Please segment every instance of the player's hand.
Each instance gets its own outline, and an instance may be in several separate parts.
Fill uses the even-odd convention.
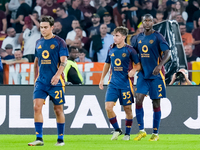
[[[133,78],[135,74],[135,70],[132,70],[128,72],[128,76],[131,78],[132,76]]]
[[[59,76],[54,75],[51,80],[51,84],[54,85],[56,85],[57,84],[59,80]]]
[[[103,80],[100,80],[99,85],[99,87],[102,91],[104,89],[103,84],[104,84]]]
[[[155,67],[153,71],[153,75],[158,75],[162,67],[162,66],[159,65]]]

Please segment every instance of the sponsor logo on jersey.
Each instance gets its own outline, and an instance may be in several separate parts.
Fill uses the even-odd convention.
[[[52,49],[56,48],[55,47],[55,45],[53,44],[49,47]]]
[[[155,41],[152,40],[150,40],[149,43],[151,44]]]
[[[122,57],[126,57],[126,53],[124,53],[123,52]]]
[[[141,40],[137,43],[142,43]]]

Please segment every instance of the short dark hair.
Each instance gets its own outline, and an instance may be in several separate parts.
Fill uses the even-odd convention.
[[[83,30],[81,27],[77,27],[74,29],[78,29]]]
[[[75,49],[80,50],[78,48],[74,46],[70,46],[68,50],[70,54],[72,50]]]
[[[142,17],[142,21],[144,18],[151,18],[153,21],[153,16],[150,14],[146,14]]]
[[[15,51],[21,51],[22,53],[21,49],[15,49]]]
[[[56,8],[60,8],[60,10],[62,10],[66,11],[66,8],[64,6],[60,5]]]
[[[53,26],[54,24],[54,18],[50,16],[46,16],[42,17],[42,18],[40,22],[49,22],[50,26]]]
[[[82,53],[87,54],[87,50],[84,49],[84,48],[80,48],[82,49],[79,49],[79,53]]]
[[[178,23],[180,27],[182,24],[182,26],[186,26],[187,25],[183,22],[180,22]]]
[[[158,10],[157,13],[157,14],[160,13],[158,14],[163,14],[164,16],[163,11]]]
[[[128,28],[127,28],[123,26],[118,26],[120,27],[115,28],[113,32],[113,34],[116,34],[118,32],[123,35],[126,36],[128,35]]]
[[[38,14],[38,12],[34,10],[32,12],[33,15],[34,13]]]

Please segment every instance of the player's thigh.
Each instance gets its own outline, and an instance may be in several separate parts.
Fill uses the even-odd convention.
[[[48,95],[47,91],[44,89],[46,89],[45,85],[41,84],[43,83],[37,82],[36,83],[34,88],[33,97],[34,101],[36,99],[44,99],[45,100]]]
[[[50,94],[50,100],[52,100],[53,104],[56,105],[61,105],[65,103],[64,91],[64,87],[60,86],[52,86],[48,91],[49,96]]]
[[[45,99],[37,98],[33,100],[34,107],[34,111],[42,111],[42,108],[45,101],[43,100]]]
[[[137,82],[135,90],[136,93],[140,93],[146,95],[147,95],[147,94],[149,90],[149,80],[147,80],[140,76],[138,76],[137,81]]]
[[[150,89],[149,91],[149,95],[151,99],[158,99],[166,97],[166,90],[165,81],[161,79],[157,78],[159,79],[155,79],[151,81]]]
[[[126,88],[128,89],[121,89],[120,91],[120,95],[119,99],[120,101],[120,105],[127,106],[127,105],[131,105],[134,101],[134,99],[133,94],[130,88]]]
[[[119,91],[120,93],[119,89],[117,89],[112,86],[108,85],[107,91],[105,97],[105,102],[114,102],[115,103],[119,97],[119,93],[120,95]]]

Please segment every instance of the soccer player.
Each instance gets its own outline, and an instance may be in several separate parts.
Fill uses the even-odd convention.
[[[143,102],[144,98],[147,94],[149,91],[149,95],[153,102],[153,112],[154,110],[153,119],[153,133],[150,139],[148,140],[152,141],[156,141],[159,140],[158,131],[160,123],[161,117],[160,102],[160,98],[166,97],[165,84],[165,79],[163,74],[161,70],[163,66],[168,60],[170,57],[170,52],[168,44],[162,35],[156,31],[153,30],[153,19],[152,15],[148,14],[146,14],[143,18],[142,22],[144,27],[144,32],[139,34],[131,39],[131,44],[136,50],[139,54],[139,56],[141,63],[142,70],[138,72],[138,77],[136,87],[136,116],[140,131],[139,131],[138,135],[133,139],[137,141],[138,141],[145,137],[146,133],[144,129],[144,123],[143,119],[144,115],[143,108]]]
[[[105,98],[105,108],[110,122],[115,130],[111,139],[112,140],[117,140],[120,135],[122,134],[122,130],[119,128],[115,112],[113,111],[113,107],[119,97],[120,105],[123,105],[124,110],[126,114],[126,128],[125,135],[122,140],[130,140],[130,134],[133,118],[132,112],[132,108],[131,106],[134,100],[133,93],[133,87],[129,77],[133,77],[136,71],[140,69],[140,65],[138,56],[136,51],[129,45],[125,43],[125,39],[128,34],[128,29],[124,27],[118,27],[114,29],[114,44],[109,48],[107,56],[100,81],[99,86],[99,87],[102,91],[103,89],[104,78],[108,71],[111,65],[111,74],[110,79]],[[130,71],[130,66],[129,66],[131,64],[132,67]],[[131,62],[134,62],[134,69],[133,67],[133,63]]]
[[[65,122],[65,117],[63,111],[63,104],[65,103],[64,94],[64,81],[62,77],[62,74],[67,62],[68,51],[67,46],[64,40],[57,36],[53,35],[52,30],[53,30],[54,20],[51,16],[46,16],[41,19],[40,26],[40,30],[43,37],[36,42],[35,58],[34,65],[34,74],[38,69],[38,75],[35,82],[33,97],[34,109],[34,117],[36,137],[36,141],[27,144],[30,146],[40,146],[44,145],[43,138],[43,127],[42,129],[43,124],[42,107],[45,102],[45,100],[48,94],[54,105],[54,111],[56,116],[58,136],[56,146],[63,146],[64,144],[63,138],[64,134]]]

